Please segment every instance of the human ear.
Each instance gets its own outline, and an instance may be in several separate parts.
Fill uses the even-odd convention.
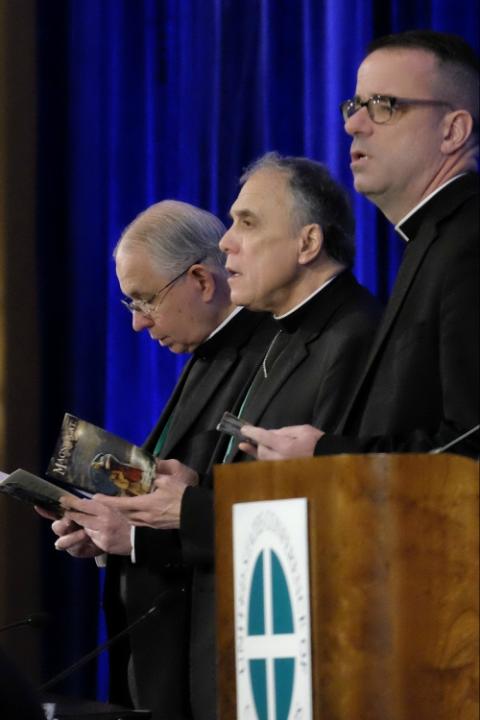
[[[201,295],[202,299],[206,302],[210,301],[213,297],[215,292],[215,287],[216,287],[214,274],[209,269],[202,265],[196,264],[189,269],[189,275],[193,281],[197,290]]]
[[[305,265],[313,261],[320,253],[322,249],[324,240],[323,231],[319,224],[314,223],[304,226],[301,231],[299,238],[299,250],[298,261],[300,265]]]
[[[443,138],[441,146],[441,151],[445,154],[449,155],[455,152],[465,145],[472,133],[473,127],[473,119],[469,112],[465,110],[457,110],[447,114],[443,119]]]

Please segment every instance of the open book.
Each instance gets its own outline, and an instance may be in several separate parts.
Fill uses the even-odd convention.
[[[148,453],[124,439],[86,421],[69,414],[65,414],[57,443],[46,473],[54,482],[54,484],[28,472],[20,469],[0,479],[0,492],[12,495],[17,498],[60,513],[61,508],[58,502],[59,497],[71,494],[90,495],[97,493],[112,495],[140,495],[150,491],[155,475],[155,459]]]

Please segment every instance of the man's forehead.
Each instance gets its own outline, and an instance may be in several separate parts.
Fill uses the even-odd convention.
[[[132,247],[127,250],[121,248],[116,257],[116,273],[119,281],[126,294],[133,296],[139,296],[167,282],[169,278],[167,273],[162,273],[160,269],[156,266],[148,252],[140,246]]]
[[[420,97],[429,97],[436,67],[436,59],[433,54],[421,49],[409,48],[381,48],[368,55],[359,66],[357,77],[356,94],[361,95],[382,94],[395,96]]]
[[[286,194],[288,189],[287,184],[288,179],[286,173],[271,169],[261,169],[248,178],[244,185],[243,185],[237,198],[231,207],[230,211],[231,215],[237,215],[256,214],[262,209],[268,206],[277,204],[280,197],[284,203]]]

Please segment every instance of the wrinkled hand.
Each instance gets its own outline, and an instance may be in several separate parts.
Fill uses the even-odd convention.
[[[120,513],[96,499],[104,496],[95,496],[95,499],[62,498],[61,503],[65,510],[64,518],[52,524],[52,529],[58,534],[57,530],[62,531],[65,523],[67,528],[71,528],[70,533],[56,542],[57,549],[65,549],[73,555],[72,548],[76,557],[94,557],[105,552],[118,555],[129,555],[131,551],[130,526],[126,518]]]
[[[121,513],[127,519],[130,524],[137,526],[146,526],[158,529],[177,529],[180,524],[180,514],[182,497],[187,487],[198,484],[198,474],[192,469],[176,460],[156,460],[156,478],[153,485],[153,492],[144,495],[133,497],[108,497],[100,495],[93,496],[109,507]]]
[[[243,436],[253,439],[257,443],[257,447],[247,442],[239,444],[239,449],[248,454],[260,460],[279,460],[313,455],[316,442],[326,433],[310,425],[289,426],[273,430],[267,430],[249,425],[245,425],[241,430]]]

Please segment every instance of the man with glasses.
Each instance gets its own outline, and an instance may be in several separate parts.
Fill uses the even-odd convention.
[[[320,163],[302,157],[283,157],[275,153],[268,153],[248,167],[241,179],[241,190],[231,209],[232,224],[221,240],[220,247],[227,255],[227,266],[232,302],[255,311],[266,311],[274,315],[276,331],[252,380],[239,394],[235,409],[241,416],[269,427],[276,427],[283,422],[318,422],[333,430],[338,426],[367,355],[380,314],[379,305],[366,289],[359,285],[351,272],[354,256],[354,220],[347,194],[331,176],[327,168]],[[213,720],[217,717],[215,697],[214,625],[204,621],[214,616],[214,524],[211,474],[195,487],[198,472],[172,458],[157,464],[156,489],[152,496],[115,498],[102,496],[102,502],[123,513],[133,525],[149,525],[161,532],[175,526],[168,512],[168,497],[164,494],[170,483],[184,488],[180,533],[184,539],[183,550],[194,565],[191,670],[194,720]],[[212,458],[213,463],[250,460],[224,437]],[[89,512],[88,501],[80,501],[79,508]]]
[[[422,29],[389,36],[374,41],[358,71],[356,95],[341,105],[346,131],[351,137],[351,166],[356,190],[371,200],[391,222],[405,242],[405,253],[393,291],[361,380],[354,394],[340,434],[331,435],[311,426],[284,427],[273,431],[245,427],[244,434],[259,443],[258,451],[250,445],[243,448],[263,460],[342,452],[384,452],[427,451],[449,445],[453,452],[479,456],[478,426],[479,416],[479,183],[477,171],[479,140],[479,65],[477,56],[460,37]]]
[[[220,435],[215,428],[223,412],[231,407],[261,360],[273,333],[273,324],[268,316],[240,309],[231,302],[224,256],[217,246],[225,230],[222,223],[209,213],[182,202],[163,201],[147,209],[125,230],[114,252],[118,281],[127,299],[122,301],[132,314],[132,327],[136,331],[146,330],[154,341],[176,353],[193,353],[157,425],[144,446],[159,458],[174,458],[184,462],[201,474],[205,472]],[[158,612],[133,630],[123,644],[113,646],[110,654],[111,701],[124,705],[130,704],[130,694],[135,706],[152,709],[152,720],[185,720],[192,717],[189,696],[189,641],[191,606],[190,572],[184,561],[181,542],[188,542],[188,527],[182,538],[177,530],[159,532],[144,528],[133,530],[123,516],[95,500],[89,500],[88,517],[79,515],[77,525],[66,519],[55,521],[51,527],[59,537],[55,547],[78,557],[94,557],[107,553],[105,607],[110,636],[115,634],[155,605],[159,607]],[[164,488],[165,516],[171,527],[183,531],[180,519],[185,483],[171,483]],[[213,607],[211,617],[202,617],[211,634],[210,652],[213,658]],[[214,662],[206,655],[202,660],[208,666]]]

